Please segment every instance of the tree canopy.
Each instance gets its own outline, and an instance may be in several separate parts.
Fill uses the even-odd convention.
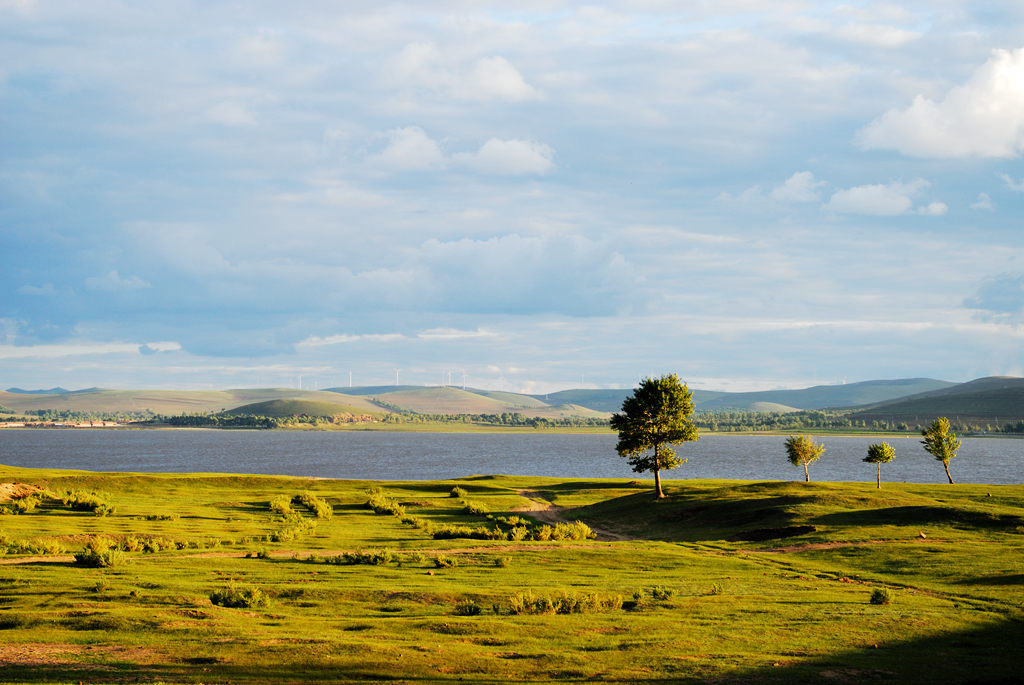
[[[962,442],[950,430],[950,424],[947,417],[939,417],[932,422],[927,429],[922,430],[923,439],[921,443],[926,451],[943,463],[950,484],[954,483],[949,471],[949,461],[956,456]]]
[[[610,421],[611,427],[618,432],[619,438],[616,449],[620,456],[626,457],[635,472],[654,472],[656,497],[663,498],[660,474],[661,470],[673,469],[687,461],[678,457],[671,445],[697,440],[699,435],[690,418],[694,410],[691,391],[673,373],[661,377],[644,379],[631,395],[623,401],[621,412],[613,415]]]
[[[886,442],[878,444],[873,444],[868,447],[868,454],[862,461],[872,463],[877,465],[877,486],[880,490],[880,464],[891,462],[895,456],[894,448]]]
[[[809,476],[808,465],[818,459],[825,451],[825,446],[822,444],[817,444],[808,436],[804,435],[802,436],[790,436],[786,441],[785,445],[788,458],[791,463],[796,466],[803,466],[805,473],[805,482],[809,482]]]

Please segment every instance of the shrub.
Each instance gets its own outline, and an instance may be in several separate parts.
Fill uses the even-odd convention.
[[[266,606],[268,602],[268,597],[262,590],[254,586],[230,586],[210,592],[209,598],[212,604],[230,608],[257,608]]]
[[[563,592],[554,597],[540,596],[528,591],[523,593],[518,593],[510,597],[510,612],[514,614],[559,614],[598,613],[618,610],[623,607],[623,597],[618,594],[601,595],[597,593],[588,593],[581,595],[572,594]]]
[[[385,565],[395,560],[394,554],[388,550],[381,550],[379,551],[368,551],[348,552],[338,555],[326,558],[324,563],[336,565]]]
[[[887,588],[877,588],[871,592],[869,600],[871,604],[878,605],[888,605],[892,603],[895,597],[895,593],[891,590]]]
[[[489,529],[483,526],[474,527],[447,524],[431,529],[431,534],[434,539],[470,539],[491,540],[489,539],[501,540],[505,539],[505,535],[499,528]]]
[[[527,539],[530,532],[528,527],[524,525],[516,525],[507,534],[508,539],[514,541],[521,541]]]
[[[436,568],[454,568],[458,566],[458,560],[454,557],[443,555],[437,555],[434,559],[434,564]]]
[[[304,506],[307,510],[318,518],[325,519],[330,519],[333,515],[333,508],[329,503],[322,499],[307,491],[293,497],[292,502]]]
[[[268,503],[268,507],[271,512],[272,513],[284,516],[290,515],[294,513],[291,507],[291,501],[286,495],[279,495],[272,497]]]
[[[709,590],[708,594],[713,595],[720,595],[724,593],[724,589],[722,585],[718,583],[713,583]]]
[[[381,493],[373,493],[366,504],[366,507],[374,511],[375,514],[389,514],[400,517],[405,516],[405,508],[394,499],[386,497]]]
[[[465,497],[468,493],[466,490],[459,486],[455,486],[450,490],[449,496],[453,498],[461,498]]]
[[[674,593],[672,589],[655,586],[650,591],[652,598],[657,601],[665,601],[671,599]]]
[[[70,509],[74,511],[85,511],[92,512],[98,516],[106,516],[115,513],[116,509],[105,497],[95,492],[75,491],[68,491],[61,499],[62,503]]]
[[[480,504],[466,501],[464,503],[463,513],[474,515],[483,516],[489,514],[489,510],[484,506]]]
[[[75,563],[81,566],[97,568],[103,568],[117,566],[123,564],[126,560],[123,553],[116,547],[113,541],[108,538],[97,536],[90,540],[82,552],[74,554]]]
[[[476,616],[482,614],[483,608],[472,599],[464,599],[456,603],[454,613],[460,616]]]
[[[557,523],[552,532],[551,539],[556,540],[580,540],[596,538],[596,534],[584,523],[580,521],[569,522],[561,522]]]
[[[175,521],[179,520],[180,516],[179,514],[149,514],[144,516],[144,519],[148,521]]]
[[[503,568],[508,567],[511,563],[511,557],[505,556],[503,557],[496,557],[494,560],[494,566],[496,567]]]

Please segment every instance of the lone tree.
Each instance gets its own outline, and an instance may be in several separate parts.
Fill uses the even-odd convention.
[[[650,378],[644,379],[632,395],[624,400],[621,411],[610,418],[610,426],[618,432],[619,438],[616,449],[620,456],[627,457],[634,471],[639,473],[649,471],[654,473],[657,499],[664,498],[660,475],[661,470],[671,469],[685,463],[686,459],[679,459],[671,445],[689,441],[696,441],[699,437],[697,429],[690,420],[694,407],[691,393],[674,373],[656,379]]]
[[[815,444],[811,438],[806,436],[790,436],[786,441],[785,445],[788,458],[791,463],[795,466],[803,466],[805,473],[805,482],[809,482],[809,478],[808,465],[818,459],[825,452],[825,448],[823,444]]]
[[[877,486],[880,490],[880,465],[883,463],[889,463],[894,459],[895,455],[894,447],[885,442],[878,444],[873,444],[868,447],[868,454],[862,461],[872,463],[877,465]]]
[[[943,463],[949,483],[955,484],[949,472],[949,461],[957,455],[961,442],[950,430],[949,420],[945,417],[938,417],[926,429],[922,430],[923,439],[921,443],[926,451]]]

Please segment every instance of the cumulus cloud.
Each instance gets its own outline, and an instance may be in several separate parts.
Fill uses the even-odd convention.
[[[22,294],[40,296],[52,296],[58,294],[52,283],[45,283],[40,286],[36,286],[28,284],[21,286],[17,289],[18,293]]]
[[[808,171],[795,173],[781,185],[772,190],[771,195],[776,201],[788,203],[808,203],[817,201],[819,197],[818,188],[827,184],[823,181],[815,181],[813,173]]]
[[[401,84],[436,92],[461,100],[497,100],[516,102],[538,98],[539,92],[526,81],[519,70],[506,58],[499,56],[483,57],[470,62],[441,50],[437,45],[431,42],[414,42],[404,46],[389,63],[389,77]]]
[[[150,288],[150,283],[135,275],[125,277],[121,277],[117,271],[113,270],[103,276],[97,277],[90,277],[85,280],[85,286],[91,290],[107,291],[109,292],[121,290],[133,290],[146,288]]]
[[[1003,179],[1009,189],[1015,192],[1024,192],[1024,178],[1019,181],[1014,181],[1010,176],[1006,174],[1002,174],[1001,178]]]
[[[930,185],[926,180],[916,179],[908,183],[897,181],[884,185],[880,184],[864,185],[838,191],[831,196],[826,208],[836,212],[885,216],[894,216],[913,212],[914,197]],[[939,215],[945,213],[946,205],[940,202],[934,202],[917,210],[920,214],[931,215]]]
[[[435,169],[444,166],[444,154],[437,142],[430,138],[422,128],[415,126],[409,126],[388,131],[389,142],[386,148],[378,154],[371,156],[368,160],[371,164],[396,171],[415,171]]]
[[[554,167],[554,150],[545,144],[527,140],[490,138],[476,153],[461,153],[454,155],[453,160],[462,165],[479,172],[506,175],[544,175]]]
[[[389,333],[385,334],[339,334],[321,337],[319,336],[311,336],[295,344],[296,348],[311,348],[359,342],[386,343],[406,339],[405,335],[398,333]]]
[[[988,194],[981,192],[976,201],[970,205],[971,208],[977,210],[993,210],[994,208],[993,202]]]
[[[977,70],[965,84],[951,88],[938,102],[919,94],[908,108],[890,110],[864,128],[859,135],[859,144],[866,149],[895,150],[909,156],[927,158],[1014,158],[1024,151],[1024,47],[1013,51],[995,50],[989,60]]]
[[[502,57],[491,57],[478,60],[475,64],[468,80],[471,94],[475,94],[478,99],[499,99],[509,101],[519,101],[536,98],[537,94],[536,90],[525,81],[521,74],[509,61]]]

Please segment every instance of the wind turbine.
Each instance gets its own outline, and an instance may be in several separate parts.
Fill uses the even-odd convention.
[[[395,371],[395,386],[399,386],[399,373],[400,369],[396,368]]]

